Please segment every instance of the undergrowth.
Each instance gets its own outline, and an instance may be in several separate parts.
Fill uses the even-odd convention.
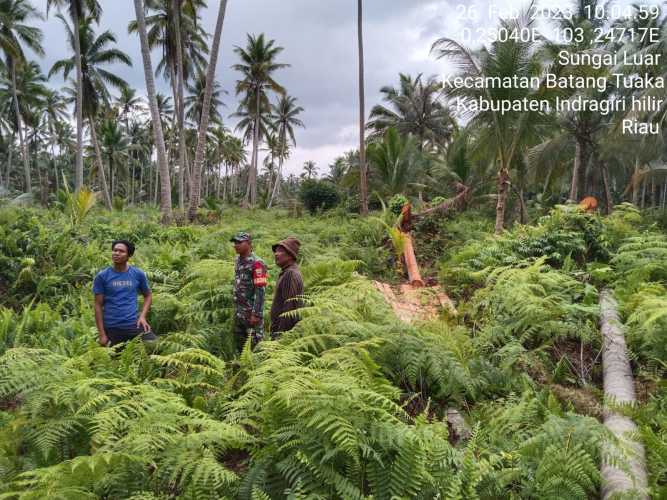
[[[665,296],[666,238],[630,207],[622,206],[606,219],[561,206],[532,226],[520,226],[499,237],[490,236],[487,224],[466,216],[418,228],[446,245],[426,249],[448,292],[457,299],[458,315],[410,325],[398,321],[368,278],[390,277],[384,227],[371,220],[348,219],[338,215],[289,219],[280,212],[227,212],[217,225],[162,228],[154,211],[126,212],[122,219],[94,212],[79,224],[57,211],[0,209],[0,424],[0,498],[243,498],[425,498],[591,498],[599,493],[601,461],[622,462],[624,450],[602,457],[600,442],[611,439],[599,420],[600,385],[597,287],[614,286],[621,300],[635,371],[648,389],[635,414],[647,447],[652,494],[664,494],[666,469],[664,368]],[[271,260],[270,244],[291,234],[302,241],[301,264],[309,300],[297,327],[277,341],[263,341],[257,349],[234,357],[231,334],[233,255],[229,237],[240,229],[252,232],[257,254],[268,263],[272,285],[278,272]],[[137,241],[135,264],[146,270],[156,295],[149,320],[161,338],[152,349],[134,340],[121,352],[96,346],[90,287],[94,273],[108,263],[110,240],[123,237]],[[453,432],[447,418],[452,409],[461,413],[470,431],[461,436]]]

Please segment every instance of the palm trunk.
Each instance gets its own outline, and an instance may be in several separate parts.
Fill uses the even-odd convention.
[[[83,187],[83,95],[81,51],[80,43],[79,20],[77,9],[75,7],[72,11],[72,20],[73,26],[76,74],[76,101],[75,105],[76,119],[76,139],[77,143],[76,148],[75,179],[75,191],[77,192]]]
[[[254,207],[256,196],[256,187],[257,165],[259,138],[259,130],[260,112],[259,108],[260,104],[260,96],[259,89],[256,90],[255,118],[253,128],[253,144],[251,158],[250,169],[248,175],[248,181],[246,190],[245,203],[251,205],[249,206]]]
[[[362,0],[358,0],[357,5],[358,9],[357,29],[358,27],[359,85],[359,149],[360,171],[360,181],[361,215],[368,215],[368,191],[367,176],[365,156],[365,126],[364,93],[364,68],[363,51],[362,14]]]
[[[605,401],[613,402],[613,406],[635,406],[636,398],[633,377],[627,353],[626,345],[618,313],[618,306],[611,290],[605,289],[600,294],[600,321],[603,338],[603,380]],[[606,500],[620,495],[640,499],[646,498],[647,477],[643,445],[636,438],[638,430],[632,419],[606,405],[604,412],[604,424],[619,440],[623,447],[631,452],[625,463],[631,474],[608,463],[603,463],[601,467],[602,483],[601,499]],[[606,445],[611,455],[617,454],[616,447],[612,445]]]
[[[227,203],[227,196],[229,179],[228,175],[229,171],[229,167],[228,163],[225,162],[225,174],[223,186],[223,203]]]
[[[278,169],[273,189],[268,203],[267,208],[271,208],[274,198],[278,195],[281,178],[281,173],[282,169],[283,161],[282,155],[280,155]]]
[[[51,146],[51,158],[54,174],[56,186],[56,192],[60,190],[60,184],[58,168],[58,162],[57,162],[55,153],[54,148],[54,144],[52,141]]]
[[[160,174],[160,207],[163,224],[167,224],[171,221],[172,215],[172,209],[169,171],[166,159],[166,154],[164,138],[157,103],[155,85],[150,57],[150,52],[148,44],[145,19],[143,0],[134,0],[135,9],[141,46],[142,55],[149,105],[153,126],[154,139],[157,150],[157,156],[158,170]]]
[[[179,205],[182,211],[185,209],[185,187],[184,183],[185,173],[185,151],[184,122],[184,101],[183,92],[184,88],[183,69],[183,57],[181,35],[180,13],[181,7],[181,0],[172,0],[172,6],[175,23],[176,53],[176,68],[178,79],[177,83],[178,119],[179,161],[180,168],[179,171]]]
[[[496,210],[495,234],[499,234],[503,232],[504,228],[504,224],[505,212],[510,184],[509,173],[507,168],[503,164],[498,173],[497,188],[498,194]]]
[[[215,73],[218,57],[221,35],[226,8],[227,0],[220,0],[219,8],[211,51],[210,61],[207,70],[206,81],[201,120],[199,125],[195,157],[190,185],[190,201],[188,213],[188,217],[191,222],[195,219],[197,210],[200,202],[201,178],[201,173],[204,157],[204,153],[210,113],[210,109],[215,77]]]
[[[578,189],[581,166],[584,160],[584,147],[581,140],[579,138],[575,138],[575,155],[571,182],[571,186],[569,195],[569,199],[576,202],[578,197]]]
[[[608,168],[605,162],[601,164],[601,169],[603,184],[606,208],[606,214],[609,215],[613,210],[613,200],[609,184],[609,175]]]
[[[15,61],[11,61],[12,94],[13,103],[15,108],[17,128],[24,167],[25,191],[27,193],[31,192],[31,175],[27,147],[23,132],[23,123],[18,98],[16,82],[16,74]]]
[[[10,177],[12,168],[13,154],[14,137],[14,133],[12,130],[11,134],[8,149],[8,156],[6,168],[6,176],[7,189],[11,189],[11,179]]]
[[[646,180],[645,178],[642,182],[641,199],[641,207],[642,211],[645,207],[646,189]]]
[[[106,180],[106,175],[97,138],[93,117],[88,118],[92,142],[95,153],[95,157],[98,167],[100,179],[100,183],[102,184],[102,188],[105,205],[110,210],[112,209],[112,205]]]
[[[182,138],[182,128],[180,125],[180,111],[181,101],[179,98],[178,86],[176,73],[177,73],[176,65],[172,62],[170,63],[172,96],[174,100],[174,111],[172,119],[172,134],[165,139],[167,143],[167,158],[168,164],[172,164],[171,158],[173,157],[174,143],[176,141],[180,151],[180,146]],[[180,210],[184,210],[185,206],[185,166],[181,158],[175,161],[174,169],[178,168],[178,176],[171,179],[173,184],[177,184],[178,201]]]
[[[637,156],[635,159],[635,166],[632,181],[632,202],[637,208],[639,204],[639,191],[638,187],[639,165],[639,159]]]

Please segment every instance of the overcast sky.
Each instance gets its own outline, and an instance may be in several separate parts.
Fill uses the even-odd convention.
[[[277,71],[275,77],[305,110],[301,117],[307,128],[297,130],[297,145],[285,167],[287,172],[299,173],[305,160],[315,160],[321,176],[335,157],[354,147],[358,140],[358,88],[356,0],[228,0],[223,29],[221,53],[217,68],[217,77],[228,94],[223,98],[226,106],[222,111],[227,126],[233,129],[235,120],[227,117],[236,109],[237,103],[233,90],[238,74],[229,67],[238,61],[232,49],[237,45],[245,46],[247,33],[256,34],[263,33],[284,48],[278,61],[290,64],[289,68]],[[366,112],[381,99],[379,89],[386,84],[397,85],[399,73],[441,75],[449,70],[448,64],[429,55],[429,49],[436,39],[444,36],[460,39],[463,27],[496,26],[497,18],[490,20],[490,2],[481,0],[471,2],[438,0],[364,0],[364,37]],[[117,35],[119,47],[130,55],[135,65],[131,68],[119,66],[113,69],[141,93],[146,93],[138,37],[127,35],[127,23],[134,18],[133,2],[129,0],[101,0],[103,11],[100,29],[110,29]],[[40,61],[46,73],[55,60],[68,56],[63,26],[51,13],[50,18],[40,23],[44,33],[45,57]],[[209,6],[202,14],[203,23],[208,33],[213,31],[219,3],[214,0],[209,0]],[[527,2],[498,0],[492,3],[499,8],[520,7]],[[463,12],[462,5],[476,5],[476,19],[465,18],[470,12]],[[158,80],[159,91],[172,95],[165,82]],[[45,12],[46,0],[34,0],[34,4]],[[541,1],[540,6],[554,5],[557,1]],[[159,54],[153,53],[153,68],[157,65]],[[52,82],[59,86],[64,82],[56,80]]]

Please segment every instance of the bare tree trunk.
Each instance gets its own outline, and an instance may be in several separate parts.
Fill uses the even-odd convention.
[[[661,207],[664,211],[667,207],[667,181],[663,184],[662,197]]]
[[[105,168],[104,167],[100,151],[93,118],[89,117],[89,126],[93,145],[95,153],[95,157],[98,167],[100,179],[100,183],[102,184],[102,188],[104,200],[107,209],[111,210],[112,208],[111,198],[110,197],[106,180]]]
[[[601,169],[603,184],[604,194],[605,198],[606,212],[607,215],[611,214],[613,210],[613,200],[609,184],[609,175],[608,168],[606,163],[601,163]]]
[[[603,339],[603,379],[605,401],[610,402],[615,406],[634,406],[636,402],[634,383],[621,324],[618,313],[618,306],[611,290],[605,289],[600,294],[600,323]],[[636,439],[637,428],[631,418],[621,414],[608,405],[604,407],[604,424],[619,440],[624,449],[628,449],[631,453],[626,462],[631,474],[608,463],[602,462],[601,471],[603,481],[601,498],[605,500],[623,494],[639,499],[646,498],[647,477],[643,444]],[[612,455],[617,454],[615,445],[607,445],[606,449]]]
[[[256,91],[255,118],[253,128],[253,141],[251,161],[246,189],[245,203],[254,208],[256,197],[257,162],[258,157],[259,135],[260,112],[259,108],[260,104],[260,94],[258,88]]]
[[[639,194],[638,183],[637,179],[639,174],[640,165],[639,167],[639,159],[637,156],[635,159],[635,166],[632,181],[632,202],[635,206],[639,207]]]
[[[569,199],[576,202],[578,198],[578,189],[581,167],[585,157],[585,149],[582,142],[579,138],[575,138],[575,155],[571,182],[571,186],[569,195]]]
[[[642,182],[641,197],[641,209],[643,209],[645,208],[646,188],[646,180],[645,178]]]
[[[79,25],[80,24],[77,9],[71,9],[72,17],[74,40],[76,75],[76,100],[75,104],[76,122],[76,141],[75,182],[75,191],[79,191],[83,185],[83,87],[83,83],[80,40]]]
[[[184,183],[185,173],[185,148],[184,125],[184,103],[183,92],[184,88],[183,69],[183,59],[180,16],[181,14],[181,0],[172,0],[172,7],[175,25],[176,58],[177,88],[177,94],[174,99],[179,103],[176,108],[178,119],[177,125],[179,148],[179,158],[178,162],[179,166],[179,205],[182,211],[185,209],[185,187]]]
[[[361,215],[368,215],[368,191],[366,161],[365,148],[365,139],[364,78],[363,38],[362,25],[363,18],[362,5],[362,0],[358,0],[357,3],[358,16],[357,21],[358,34],[359,80],[359,155],[360,165],[360,181]]]
[[[146,84],[149,104],[153,125],[154,139],[157,150],[157,156],[158,170],[160,174],[161,187],[160,192],[160,207],[163,224],[167,224],[171,221],[172,215],[172,210],[169,172],[166,157],[166,152],[164,138],[157,103],[155,85],[150,57],[150,52],[148,44],[145,19],[143,0],[134,0],[135,11],[137,19]]]
[[[279,191],[279,187],[281,182],[281,175],[283,162],[283,158],[281,154],[279,161],[278,169],[273,189],[268,203],[267,208],[270,209],[272,205],[274,199],[277,195]]]
[[[160,179],[159,176],[159,167],[158,169],[156,164],[155,173],[155,179],[153,185],[154,193],[153,200],[153,204],[157,206],[158,200],[158,188]]]
[[[11,61],[12,94],[13,104],[14,104],[17,123],[17,128],[24,167],[25,192],[27,193],[31,192],[31,175],[27,147],[23,131],[23,122],[18,99],[16,80],[16,65],[15,61]]]
[[[222,198],[224,203],[227,203],[227,195],[229,179],[228,173],[229,171],[229,167],[228,163],[225,162],[225,174],[223,186],[223,198]]]
[[[510,184],[509,173],[506,167],[503,164],[498,173],[497,188],[498,194],[496,210],[495,234],[499,234],[503,232],[504,226],[505,211],[508,195]]]
[[[11,134],[8,149],[8,156],[6,168],[6,176],[7,189],[11,189],[11,179],[10,177],[12,168],[13,154],[14,137],[14,133],[12,130]]]
[[[206,76],[206,82],[201,119],[198,130],[197,143],[193,168],[190,185],[190,201],[188,213],[188,217],[190,221],[194,221],[200,201],[201,172],[204,156],[206,139],[206,135],[208,128],[212,95],[215,78],[215,73],[218,57],[221,36],[227,1],[228,0],[220,0],[219,8],[211,51],[210,59]]]

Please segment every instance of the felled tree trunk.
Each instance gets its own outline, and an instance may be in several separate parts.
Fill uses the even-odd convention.
[[[603,481],[601,498],[606,500],[621,494],[631,494],[633,498],[649,498],[646,494],[647,477],[643,444],[633,438],[638,429],[631,418],[622,415],[613,409],[620,405],[636,405],[636,397],[632,372],[627,354],[626,345],[618,312],[618,306],[612,291],[605,289],[600,294],[600,324],[603,337],[603,371],[605,403],[604,414],[604,424],[619,440],[624,450],[628,450],[629,454],[626,465],[630,473],[606,463],[601,464],[601,472]],[[608,446],[609,452],[614,453],[615,447]]]

